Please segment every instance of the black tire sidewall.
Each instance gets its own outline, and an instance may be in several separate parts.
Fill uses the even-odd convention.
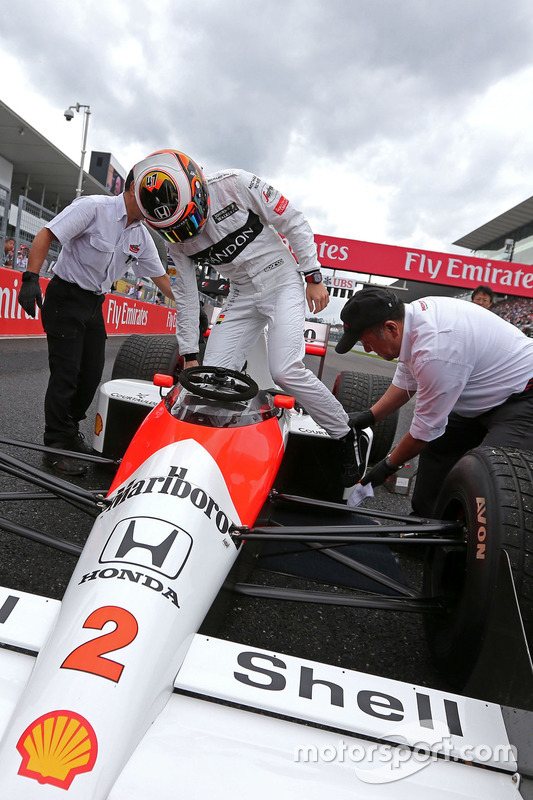
[[[429,549],[424,572],[424,591],[432,596],[446,596],[447,615],[436,615],[425,619],[426,633],[433,659],[438,667],[455,683],[462,684],[475,664],[485,635],[497,577],[502,546],[502,507],[490,457],[491,449],[480,447],[469,452],[453,467],[444,482],[435,506],[435,517],[443,520],[462,519],[465,529],[466,551],[452,548],[433,547]]]

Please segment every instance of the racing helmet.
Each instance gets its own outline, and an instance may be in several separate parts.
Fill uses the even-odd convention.
[[[185,154],[176,150],[161,150],[153,153],[134,166],[134,185],[136,201],[148,225],[160,233],[171,243],[184,242],[199,233],[207,220],[209,211],[209,196],[206,182],[203,173],[197,164]]]

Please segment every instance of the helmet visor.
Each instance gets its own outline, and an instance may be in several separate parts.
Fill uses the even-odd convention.
[[[164,172],[160,171],[154,171],[143,178],[139,191],[139,197],[142,207],[149,217],[155,221],[158,220],[163,221],[173,216],[179,207],[179,193],[176,186]]]
[[[181,243],[186,241],[197,234],[206,221],[206,217],[202,210],[192,203],[187,211],[184,219],[169,228],[154,228],[164,237],[170,242]]]

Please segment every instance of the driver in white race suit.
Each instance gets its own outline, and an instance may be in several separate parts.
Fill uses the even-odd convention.
[[[134,166],[136,197],[147,223],[165,237],[177,268],[177,276],[173,289],[177,305],[177,336],[180,353],[184,354],[186,367],[197,366],[199,305],[196,267],[208,265],[230,280],[230,290],[222,312],[209,338],[203,364],[241,370],[252,347],[268,325],[269,370],[275,383],[294,397],[333,438],[339,440],[343,486],[351,486],[359,479],[354,449],[354,435],[343,407],[327,388],[303,363],[304,353],[305,298],[312,313],[320,313],[330,300],[323,283],[313,233],[303,214],[266,181],[244,170],[234,169],[217,172],[205,178],[197,164],[182,152],[161,149]],[[281,237],[289,242],[295,258]]]

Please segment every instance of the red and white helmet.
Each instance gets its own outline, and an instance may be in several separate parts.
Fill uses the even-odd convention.
[[[170,242],[184,242],[199,233],[208,218],[209,208],[209,196],[206,182],[202,172],[198,165],[184,153],[174,150],[161,150],[153,153],[134,166],[134,184],[136,200],[148,225],[159,232]]]

